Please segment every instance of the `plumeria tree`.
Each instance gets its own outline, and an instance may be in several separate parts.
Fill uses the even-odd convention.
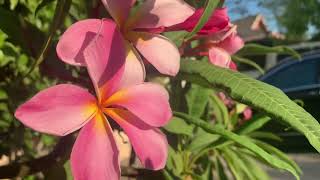
[[[294,50],[283,47],[267,47],[255,44],[246,44],[237,33],[237,26],[231,23],[227,8],[222,0],[192,1],[174,0],[95,0],[90,2],[71,0],[42,0],[41,2],[31,1],[0,1],[0,57],[1,143],[0,147],[4,163],[0,168],[0,178],[65,179],[89,180],[94,179],[108,180],[119,179],[123,176],[136,178],[183,179],[269,179],[268,175],[259,165],[264,164],[273,168],[290,172],[298,180],[302,171],[287,155],[267,142],[277,141],[281,138],[262,127],[270,121],[278,121],[302,133],[316,150],[320,151],[320,125],[312,116],[278,89],[242,74],[237,68],[240,63],[246,63],[261,70],[257,64],[246,59],[246,55],[257,55],[274,52],[300,57]],[[123,132],[128,136],[130,147],[136,152],[128,157],[129,165],[120,164],[120,154],[124,149],[119,148],[119,140],[115,139],[117,132]]]

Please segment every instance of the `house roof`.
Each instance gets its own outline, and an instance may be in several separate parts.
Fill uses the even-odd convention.
[[[233,24],[237,25],[238,29],[237,28],[238,33],[244,40],[245,41],[252,41],[261,40],[269,37],[278,39],[282,39],[285,37],[281,34],[276,32],[273,32],[269,31],[266,25],[264,17],[260,14],[257,15],[251,16],[250,16],[234,21]]]

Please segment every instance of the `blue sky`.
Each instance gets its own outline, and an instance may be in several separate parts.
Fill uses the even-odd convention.
[[[275,31],[279,31],[277,27],[277,23],[271,11],[259,5],[259,1],[255,0],[242,0],[239,2],[240,4],[235,3],[235,1],[233,0],[226,0],[225,4],[229,9],[229,14],[231,18],[231,20],[235,20],[240,19],[247,16],[252,15],[261,14],[265,17],[267,26],[268,26],[269,30]]]

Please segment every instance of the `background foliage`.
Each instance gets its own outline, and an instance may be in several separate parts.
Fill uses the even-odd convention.
[[[163,77],[149,68],[150,74],[147,80],[160,82],[169,90],[171,104],[175,116],[172,120],[163,130],[168,135],[170,143],[169,156],[166,168],[160,172],[150,172],[142,169],[130,167],[122,167],[124,176],[137,176],[144,179],[149,175],[169,179],[269,179],[268,174],[259,166],[263,164],[281,170],[287,170],[298,179],[301,172],[300,168],[283,152],[269,144],[270,141],[282,141],[278,136],[262,129],[265,124],[270,121],[278,121],[304,134],[315,149],[320,151],[320,127],[318,122],[309,114],[276,88],[253,79],[243,74],[211,65],[206,58],[195,56],[181,59],[181,71],[176,78]],[[13,115],[16,107],[42,89],[58,83],[71,82],[92,89],[86,70],[79,68],[71,67],[58,60],[55,51],[55,47],[61,33],[73,23],[81,19],[88,18],[109,17],[98,0],[89,1],[73,0],[42,0],[41,2],[29,0],[0,0],[0,143],[0,152],[3,159],[7,159],[7,164],[0,166],[0,178],[24,177],[26,179],[71,179],[68,157],[76,134],[59,139],[55,137],[35,132],[25,127],[15,119]],[[199,1],[190,0],[189,3],[195,7],[205,7],[205,13],[191,33],[167,33],[166,35],[179,45],[194,36],[199,29],[203,26],[216,7],[222,6],[222,2],[217,0]],[[283,53],[298,57],[298,54],[290,49],[281,46],[272,48],[254,44],[247,44],[233,59],[238,63],[248,63],[259,70],[259,66],[244,57],[246,55],[264,54],[270,52]],[[283,13],[281,22],[291,30],[291,22],[284,17],[289,17],[291,8],[286,8],[287,12]],[[244,118],[244,112],[248,105],[253,108],[254,116],[249,120]],[[295,32],[287,32],[297,35],[306,32],[302,24]],[[308,21],[318,25],[317,19],[307,17]],[[221,94],[227,94],[226,99],[221,98]],[[305,9],[310,5],[305,2]],[[292,7],[295,3],[287,3]]]

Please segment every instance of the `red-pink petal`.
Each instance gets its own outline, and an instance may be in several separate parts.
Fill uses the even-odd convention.
[[[133,86],[121,90],[112,95],[106,102],[105,107],[115,106],[114,105],[123,107],[127,109],[138,117],[145,122],[145,123],[155,127],[159,127],[165,125],[169,121],[172,116],[172,113],[169,102],[169,97],[167,91],[161,86],[157,84],[151,83],[145,83],[138,85]]]
[[[238,51],[244,46],[244,42],[241,37],[240,38],[237,34],[236,36],[236,32],[230,35],[225,39],[216,45],[219,47],[224,49],[230,54],[234,54]]]
[[[166,137],[159,129],[151,127],[144,123],[138,118],[126,110],[114,109],[112,110],[110,109],[105,112],[116,121],[124,130],[128,136],[131,143],[136,153],[144,167],[154,170],[158,170],[164,168],[166,161],[168,153],[168,143]]]
[[[120,85],[121,88],[128,87],[128,86],[140,84],[144,82],[146,74],[145,72],[145,68],[142,60],[139,54],[133,46],[128,42],[126,42],[126,51],[127,49],[126,57],[125,68]]]
[[[119,162],[118,158],[119,154],[111,129],[104,115],[99,113],[82,128],[73,147],[71,155],[71,163],[72,173],[75,180],[120,180],[120,173]]]
[[[238,71],[238,70],[237,66],[235,62],[231,61],[229,67],[231,70]]]
[[[100,102],[103,101],[110,95],[118,88],[123,74],[126,55],[126,50],[125,46],[124,41],[121,34],[117,28],[117,25],[113,21],[105,20],[100,29],[98,35],[95,37],[84,51],[84,55],[86,64],[91,78],[95,87]]]
[[[97,111],[96,102],[95,98],[86,90],[77,86],[68,84],[62,84],[51,87],[40,92],[28,101],[20,106],[15,113],[15,117],[21,121],[25,125],[37,131],[41,132],[55,135],[62,136],[66,135],[82,127]]]
[[[135,33],[130,33],[130,39],[138,50],[144,57],[147,61],[151,63],[160,73],[169,75],[174,76],[178,73],[180,66],[180,56],[179,51],[175,45],[175,44],[165,37],[160,35],[142,32],[137,32]]]
[[[79,21],[75,23],[66,30],[60,38],[60,39],[57,45],[56,50],[58,57],[63,61],[69,64],[73,65],[77,65],[84,66],[85,64],[84,60],[83,51],[88,45],[95,36],[101,26],[103,22],[102,20],[98,19],[89,19],[85,20]]]
[[[244,120],[250,120],[252,117],[252,109],[250,107],[246,107],[246,108],[243,112]]]
[[[146,0],[140,8],[138,12],[128,20],[131,27],[136,28],[149,28],[166,27],[174,25],[180,23],[184,21],[194,13],[194,9],[182,0]]]
[[[227,8],[219,8],[221,9],[216,9],[209,19],[200,31],[198,31],[198,34],[209,34],[218,32],[224,30],[228,25],[230,21],[229,17],[227,13]],[[179,31],[181,30],[192,31],[200,19],[203,13],[204,9],[202,8],[196,10],[193,15],[183,22],[166,28],[166,31]]]
[[[224,49],[217,47],[211,47],[209,50],[209,61],[213,64],[220,67],[229,68],[230,62],[231,62],[231,58],[227,51],[224,50]]]
[[[122,25],[126,20],[130,12],[131,7],[133,6],[136,0],[102,0],[103,3],[106,8],[110,14],[118,24],[118,25]]]

